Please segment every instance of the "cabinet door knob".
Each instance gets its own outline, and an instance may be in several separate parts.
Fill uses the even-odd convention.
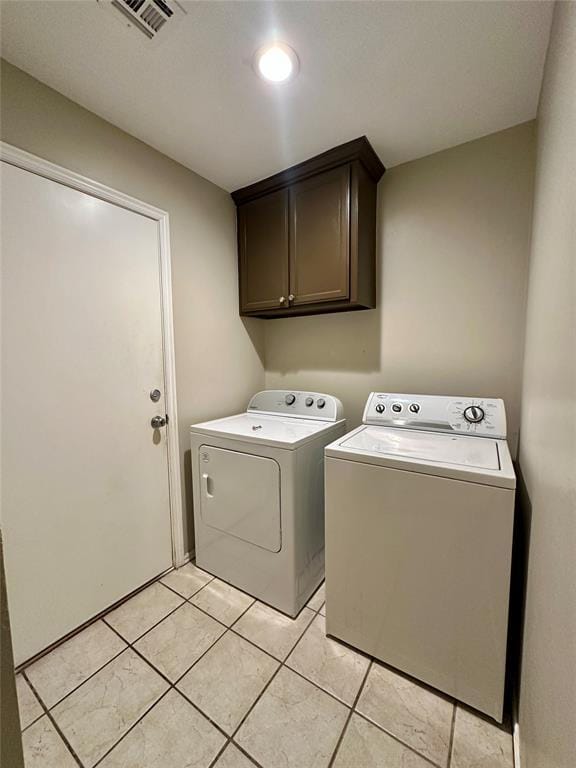
[[[292,302],[295,298],[296,297],[292,294],[289,294],[288,299],[289,302]]]
[[[282,297],[279,297],[279,303],[281,304],[285,303],[286,300],[284,296],[280,296]]]

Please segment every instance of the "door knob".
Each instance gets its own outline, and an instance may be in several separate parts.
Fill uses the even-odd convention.
[[[157,429],[166,425],[167,421],[166,417],[158,415],[152,418],[150,423],[152,428]]]
[[[292,302],[295,298],[294,294],[289,294],[288,299],[289,302]]]
[[[279,297],[279,303],[281,304],[285,303],[286,300],[284,296],[280,296],[282,297]]]

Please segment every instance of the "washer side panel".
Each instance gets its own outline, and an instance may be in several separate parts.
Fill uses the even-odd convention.
[[[326,464],[326,598],[328,633],[501,720],[504,683],[514,500],[514,492],[510,490],[327,457]]]

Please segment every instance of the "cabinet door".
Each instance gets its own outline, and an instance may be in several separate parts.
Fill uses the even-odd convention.
[[[240,276],[240,310],[244,312],[286,307],[288,303],[287,297],[289,292],[288,271],[288,191],[284,189],[241,205],[238,210]]]
[[[344,299],[349,297],[350,211],[350,166],[346,165],[323,173],[295,184],[291,189],[290,276],[290,291],[293,305]]]

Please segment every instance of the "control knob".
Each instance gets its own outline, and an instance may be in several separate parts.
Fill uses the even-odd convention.
[[[463,414],[466,421],[470,423],[475,424],[482,422],[485,417],[485,411],[479,406],[473,405],[465,408]]]
[[[326,399],[320,398],[317,401],[317,407],[320,409],[324,408],[326,403],[325,400]]]
[[[294,404],[296,398],[294,394],[287,394],[285,397],[285,402],[287,405],[291,405]]]
[[[411,403],[409,407],[410,412],[415,413],[413,414],[418,414],[420,410],[420,405],[417,403]]]
[[[375,407],[375,409],[378,414],[382,414],[385,410],[385,405],[381,403],[378,403]]]
[[[392,407],[392,411],[396,413],[400,413],[402,410],[402,405],[398,403],[394,403],[391,407]]]
[[[311,397],[307,397],[305,400],[305,405],[308,407],[312,406],[314,401],[315,400]]]

